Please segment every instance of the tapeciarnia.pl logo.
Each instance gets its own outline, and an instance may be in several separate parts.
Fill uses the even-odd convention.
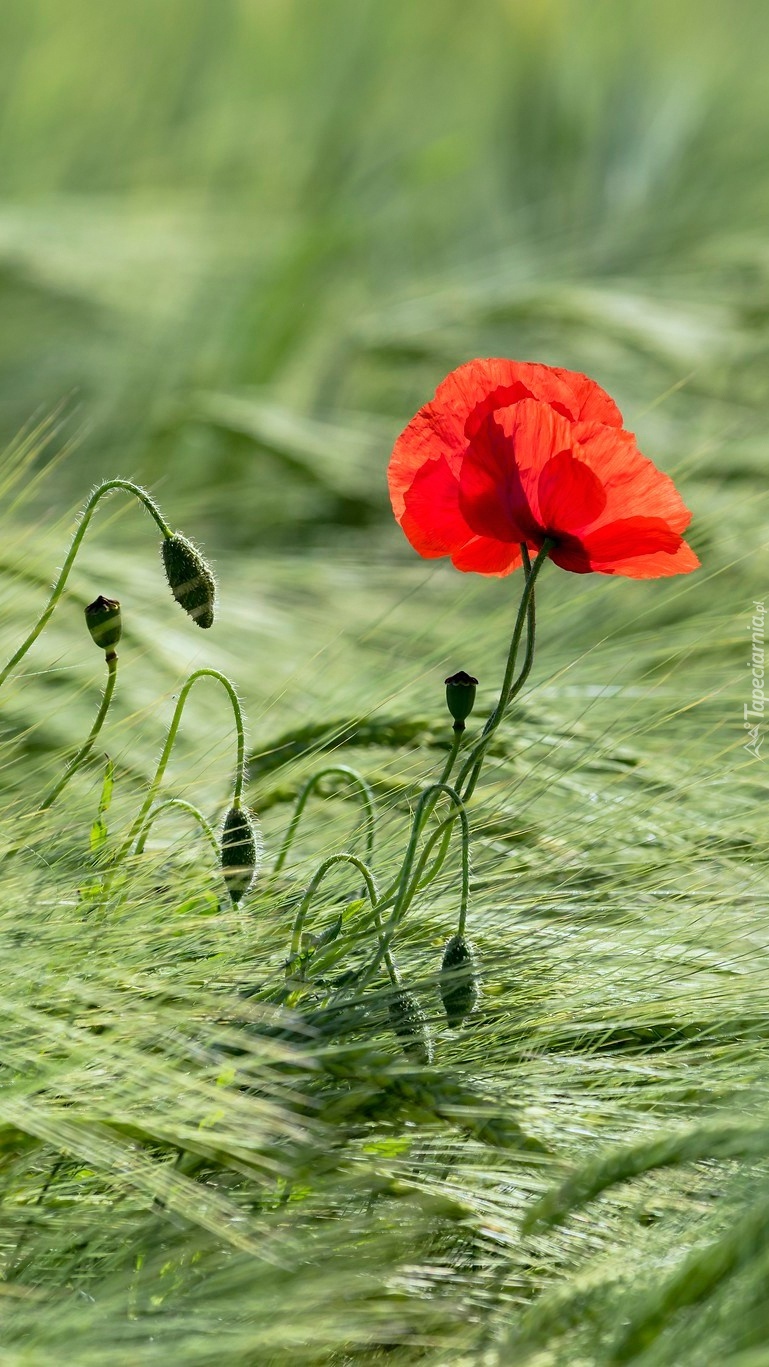
[[[756,758],[760,758],[760,748],[763,741],[762,726],[765,710],[765,624],[766,610],[764,600],[753,600],[754,613],[748,625],[748,629],[751,633],[751,656],[746,665],[751,672],[751,701],[743,706],[744,727],[749,734],[743,747]]]

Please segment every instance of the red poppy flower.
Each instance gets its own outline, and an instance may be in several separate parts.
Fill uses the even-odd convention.
[[[638,452],[633,435],[623,429],[620,410],[598,384],[581,374],[538,364],[488,359],[472,361],[451,372],[438,388],[433,400],[420,410],[396,441],[387,476],[395,516],[413,547],[426,558],[449,556],[457,569],[504,576],[521,564],[520,543],[536,553],[547,537],[554,543],[548,556],[564,569],[648,578],[690,572],[700,563],[682,536],[691,518],[671,479]]]

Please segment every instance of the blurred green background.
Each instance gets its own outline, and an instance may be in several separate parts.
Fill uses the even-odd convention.
[[[768,1364],[766,1163],[769,1105],[766,763],[743,750],[752,613],[769,588],[767,468],[769,464],[769,7],[755,0],[88,0],[3,0],[0,4],[0,451],[27,433],[0,463],[0,644],[7,659],[40,613],[87,491],[103,477],[134,477],[151,487],[169,521],[202,544],[217,566],[221,591],[215,629],[199,633],[172,602],[157,562],[157,530],[121,495],[99,509],[52,622],[9,681],[0,712],[0,815],[7,847],[29,840],[0,906],[7,952],[0,1184],[14,1287],[3,1298],[2,1363],[103,1362],[107,1342],[117,1364],[263,1362],[266,1323],[279,1365],[512,1362],[503,1340],[540,1290],[556,1289],[535,1333],[575,1333],[556,1362],[615,1363],[603,1340],[630,1323],[637,1284],[657,1286],[639,1337],[688,1305],[649,1367]],[[216,915],[219,874],[179,816],[159,823],[129,907],[96,921],[82,889],[108,750],[116,775],[108,838],[121,840],[153,770],[185,671],[212,664],[232,675],[248,714],[249,802],[260,815],[270,867],[304,779],[329,757],[360,765],[375,788],[381,816],[376,873],[385,882],[397,872],[417,789],[441,767],[447,740],[442,678],[462,667],[481,677],[476,721],[495,697],[521,577],[492,582],[416,558],[389,514],[384,474],[393,438],[451,366],[495,353],[587,371],[616,397],[642,449],[678,481],[704,568],[682,579],[643,583],[547,571],[538,587],[538,657],[473,802],[472,930],[483,963],[484,999],[472,1027],[450,1039],[437,1021],[439,1078],[468,1077],[553,1147],[542,1167],[464,1137],[445,1143],[431,1121],[397,1118],[336,1106],[336,1083],[317,1082],[318,1149],[279,1150],[292,1202],[258,1196],[241,1156],[273,1172],[260,1080],[251,1099],[176,1042],[246,1018],[242,985],[282,982],[291,912],[319,857],[351,840],[351,808],[331,794],[312,804],[277,894],[265,869],[243,917]],[[763,1147],[721,1145],[730,1165],[679,1163],[534,1245],[521,1236],[521,1215],[572,1163],[676,1125],[760,1124]],[[231,799],[233,740],[229,708],[204,684],[190,701],[164,784],[218,821]],[[119,691],[96,750],[43,828],[36,804],[99,708],[104,666],[83,628],[82,607],[101,591],[124,602]],[[434,966],[457,907],[454,855],[397,945],[406,976],[435,1014]],[[174,1225],[133,1125],[183,1151],[205,1117],[218,1158]],[[739,1298],[724,1304],[696,1265],[687,1287],[668,1282],[702,1239],[731,1234],[756,1206],[764,1222]],[[450,1234],[438,1208],[403,1199],[417,1182],[459,1212]],[[214,1192],[235,1203],[199,1240],[194,1228]],[[394,1040],[375,1023],[373,1039],[399,1069]],[[44,1159],[73,1156],[55,1181]],[[404,1351],[391,1353],[394,1306]],[[104,1126],[122,1148],[104,1155]],[[732,1356],[758,1342],[762,1357]]]
[[[86,603],[100,590],[124,599],[127,639],[145,653],[147,723],[141,730],[149,756],[156,742],[155,699],[186,664],[217,662],[239,679],[257,743],[308,719],[440,706],[440,679],[468,663],[492,692],[518,585],[457,575],[446,562],[419,562],[391,518],[384,475],[393,438],[450,368],[475,355],[503,355],[564,365],[590,373],[616,397],[643,450],[673,475],[694,515],[691,536],[705,569],[683,581],[641,585],[555,574],[542,605],[540,685],[610,634],[624,661],[620,679],[644,683],[659,650],[682,653],[675,685],[686,703],[730,690],[712,707],[740,757],[745,617],[766,591],[769,305],[769,102],[766,67],[769,11],[755,0],[725,6],[696,0],[485,0],[481,3],[348,0],[69,0],[4,0],[0,13],[0,445],[47,420],[42,478],[26,482],[26,509],[6,501],[1,614],[9,653],[39,608],[85,493],[99,479],[121,475],[147,483],[172,523],[199,540],[218,567],[222,590],[218,629],[191,639],[161,591],[143,517],[117,498],[96,519],[68,591]],[[61,608],[33,659],[47,663],[39,675],[20,676],[15,734],[48,755],[67,740],[57,685],[83,677],[83,710],[92,707],[95,670],[74,604]],[[579,663],[580,678],[605,677],[607,654]]]
[[[574,366],[594,375],[616,394],[643,447],[669,470],[696,456],[696,475],[723,474],[723,438],[742,445],[734,466],[763,469],[765,456],[752,449],[767,427],[766,361],[769,332],[767,9],[762,3],[634,0],[430,0],[161,0],[3,0],[0,23],[0,436],[5,444],[29,418],[57,410],[63,425],[52,447],[77,439],[52,488],[75,500],[88,482],[116,474],[137,477],[195,516],[191,528],[212,548],[325,544],[382,526],[395,554],[383,478],[391,439],[448,368],[475,354],[502,354]]]

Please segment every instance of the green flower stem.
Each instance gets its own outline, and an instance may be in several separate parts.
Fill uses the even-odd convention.
[[[107,667],[107,679],[99,709],[88,736],[84,743],[68,763],[62,776],[53,786],[40,803],[38,811],[43,812],[50,808],[74,775],[86,760],[103,725],[112,700],[116,682],[118,657],[114,651],[108,651],[105,656]]]
[[[525,543],[521,547],[526,582],[519,607],[508,657],[507,665],[499,700],[485,726],[480,739],[467,759],[455,786],[461,791],[462,802],[467,802],[472,795],[478,780],[489,739],[498,725],[510,701],[519,693],[530,673],[534,657],[536,623],[534,589],[535,581],[552,543],[548,541],[543,546],[533,566]],[[456,810],[428,837],[419,864],[419,880],[412,894],[430,884],[438,874],[447,856],[452,828],[456,817]],[[520,672],[513,680],[516,658],[525,622],[527,630],[526,654]],[[424,872],[427,860],[439,839],[441,845],[433,865]],[[394,884],[386,893],[391,897],[396,889]]]
[[[149,832],[156,819],[169,809],[184,811],[194,818],[211,847],[218,862],[220,855],[220,847],[215,833],[212,827],[197,807],[184,799],[172,797],[157,804],[149,813],[136,841],[135,852],[138,856],[143,852]]]
[[[394,986],[398,981],[397,972],[388,947],[384,942],[384,933],[378,908],[379,898],[374,877],[366,863],[352,853],[342,852],[330,856],[319,866],[308,885],[297,912],[293,927],[287,973],[290,973],[291,965],[301,952],[301,938],[306,916],[315,895],[325,877],[334,866],[341,863],[350,864],[360,872],[365,882],[366,890],[380,937],[380,943],[390,976]]]
[[[441,784],[447,784],[454,766],[464,734],[464,729],[459,730],[452,730],[452,741],[443,770],[438,781]]]
[[[397,890],[393,899],[388,891],[379,901],[377,909],[379,913],[392,903],[392,909],[387,926],[384,930],[380,947],[371,964],[365,973],[361,985],[365,986],[373,977],[389,950],[397,928],[411,903],[418,889],[427,855],[424,850],[418,862],[415,875],[412,880],[412,870],[414,865],[423,812],[428,803],[435,801],[440,792],[445,792],[454,805],[462,825],[463,837],[463,866],[460,916],[462,925],[466,917],[469,894],[469,825],[464,804],[456,789],[447,784],[433,784],[422,793],[415,812],[409,842],[400,872]]]
[[[457,758],[464,734],[464,729],[460,730],[452,730],[452,738],[451,743],[442,772],[436,784],[433,788],[434,794],[432,801],[425,804],[420,821],[420,830],[424,828],[435,806],[441,791],[448,783],[452,771]]]
[[[114,861],[113,870],[123,861],[142,828],[159,790],[178,731],[185,704],[192,688],[198,680],[209,677],[218,681],[227,692],[233,708],[237,740],[237,756],[232,807],[241,807],[245,770],[245,737],[241,705],[234,688],[229,679],[218,670],[206,667],[194,671],[186,680],[180,692],[157,767],[146,797],[134,822]]]
[[[102,727],[111,703],[117,677],[117,656],[113,650],[105,655],[107,666],[107,680],[98,712],[87,739],[68,763],[62,775],[44,797],[36,810],[35,815],[48,810],[54,803],[70,780],[86,760]],[[1,864],[19,852],[21,845],[15,845],[4,851],[0,859]]]
[[[455,812],[445,822],[446,829],[443,833],[443,850],[447,850],[454,822],[458,817],[461,827],[462,851],[461,849],[462,875],[459,926],[458,930],[461,935],[464,930],[469,900],[469,823],[464,804],[454,790],[450,790],[455,801]],[[398,922],[402,920],[418,891],[432,882],[445,858],[445,853],[439,854],[432,869],[429,877],[425,877],[425,868],[431,852],[431,847],[426,845],[422,851],[407,889],[400,904],[398,915]],[[434,833],[437,839],[441,829]]]
[[[284,865],[309,798],[323,778],[334,775],[345,776],[359,793],[366,812],[366,863],[370,865],[374,851],[376,824],[376,813],[372,789],[360,773],[351,767],[340,765],[333,765],[320,770],[307,781],[298,795],[292,818],[274,864],[273,873],[278,874]]]
[[[92,493],[83,508],[77,529],[73,537],[65,560],[51,593],[47,606],[25,640],[0,672],[0,687],[4,684],[11,672],[31,647],[49,621],[62,594],[74,562],[96,506],[103,496],[115,490],[126,490],[140,500],[157,524],[164,537],[170,537],[172,532],[151,496],[139,486],[130,481],[115,479],[103,483]]]
[[[416,841],[432,813],[440,793],[446,786],[456,760],[465,731],[453,731],[451,745],[441,775],[436,784],[427,791],[435,793],[433,798],[422,807],[418,806],[413,819],[411,839]],[[384,893],[380,905],[385,907],[390,905],[397,893],[401,878],[400,872]],[[446,857],[450,835],[450,830],[446,833],[445,844],[440,861],[435,870],[436,874]],[[434,840],[431,836],[430,849],[434,844]],[[427,878],[425,885],[433,878]],[[440,829],[444,830],[445,822]]]
[[[422,875],[417,890],[422,890],[435,880],[443,865],[448,853],[456,813],[452,812],[451,816],[439,825],[426,842],[423,850],[424,860],[420,859],[420,866],[428,858],[436,843],[440,838],[441,844],[433,865]]]
[[[447,785],[459,751],[464,734],[464,729],[452,731],[452,743],[442,772],[438,783],[441,787]],[[424,886],[428,885],[437,874],[445,859],[449,847],[453,820],[453,816],[445,831],[442,848],[433,871],[430,871],[430,877],[425,877]],[[426,804],[419,830],[423,829],[432,814],[439,795],[437,792],[432,803]]]
[[[547,537],[532,565],[525,545],[521,546],[526,576],[526,580],[515,623],[502,685],[498,701],[484,728],[480,738],[467,758],[458,778],[457,785],[465,802],[472,796],[480,774],[485,753],[492,735],[499,725],[510,702],[521,690],[532,668],[535,643],[535,624],[534,591],[536,580],[554,542]],[[526,655],[520,673],[515,677],[515,667],[519,645],[524,626],[528,621],[528,634]]]

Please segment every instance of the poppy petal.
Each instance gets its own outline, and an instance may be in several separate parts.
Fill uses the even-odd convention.
[[[544,527],[549,530],[574,533],[596,521],[606,506],[606,494],[601,480],[586,463],[575,458],[570,451],[564,450],[550,457],[539,476],[538,493],[540,516]]]
[[[580,537],[581,544],[592,562],[597,563],[620,560],[661,551],[667,554],[673,554],[681,544],[681,537],[662,519],[638,516],[613,521]]]
[[[394,447],[387,474],[390,497],[396,520],[401,521],[404,512],[406,495],[419,472],[428,465],[455,453],[438,432],[428,406],[417,413],[398,438]]]
[[[591,563],[591,568],[594,572],[619,575],[639,579],[666,577],[692,572],[700,567],[700,561],[686,541],[681,540],[677,549],[671,553],[660,551],[609,561]]]
[[[699,567],[699,560],[686,542],[661,519],[638,516],[615,521],[588,533],[580,539],[581,549],[590,569],[604,573],[617,573],[631,577],[648,578],[688,572]]]
[[[494,417],[487,419],[481,430],[470,444],[463,464],[459,481],[459,503],[462,513],[474,533],[500,541],[518,544],[538,532],[537,524],[532,515],[516,462],[513,441]]]
[[[505,576],[520,566],[522,558],[519,546],[513,543],[496,541],[489,537],[473,537],[459,550],[452,555],[452,563],[456,569],[488,575]]]
[[[603,519],[608,522],[635,516],[663,519],[674,532],[681,534],[691,522],[691,513],[684,503],[670,478],[639,452],[632,433],[591,423],[574,425],[574,452],[594,470],[605,487],[607,501]]]
[[[498,408],[507,407],[527,397],[560,409],[573,421],[581,418],[578,401],[567,379],[569,374],[536,362],[517,362],[502,358],[481,358],[470,361],[451,372],[438,387],[430,407],[454,424],[460,425],[462,436],[472,436],[487,416]]]
[[[594,571],[596,567],[592,563],[585,549],[576,538],[565,536],[549,551],[549,558],[558,566],[573,573],[589,573]]]
[[[699,561],[689,546],[661,520],[638,517],[618,521],[586,534],[581,538],[564,536],[549,556],[560,567],[574,573],[596,572],[638,578],[653,578],[689,572],[699,567]]]
[[[536,363],[521,363],[500,358],[475,359],[451,372],[438,387],[433,400],[419,411],[397,439],[388,469],[388,481],[394,513],[399,520],[403,513],[405,494],[424,461],[446,456],[454,473],[458,473],[468,442],[478,431],[487,417],[498,409],[533,399],[552,407],[570,420],[580,419],[588,387],[594,383],[584,377]]]
[[[569,444],[572,425],[548,406],[531,400],[524,400],[489,417],[468,447],[460,476],[460,505],[463,515],[474,532],[504,540],[537,544],[543,539],[545,527],[539,504],[539,486],[541,473],[553,456]]]
[[[567,384],[573,397],[574,417],[582,421],[592,421],[615,427],[623,427],[622,413],[609,395],[594,381],[584,374],[555,367],[554,372]]]
[[[449,403],[455,412],[463,411],[465,415],[463,429],[466,438],[472,438],[491,414],[527,400],[545,404],[572,421],[580,417],[578,403],[569,386],[554,369],[537,363],[520,363],[491,359],[471,362],[452,373],[436,391],[435,405]]]
[[[473,536],[473,532],[461,514],[459,500],[459,483],[444,456],[436,460],[427,461],[415,475],[404,497],[404,509],[399,521],[405,534],[418,553],[427,558],[435,558],[449,554],[462,546]]]

